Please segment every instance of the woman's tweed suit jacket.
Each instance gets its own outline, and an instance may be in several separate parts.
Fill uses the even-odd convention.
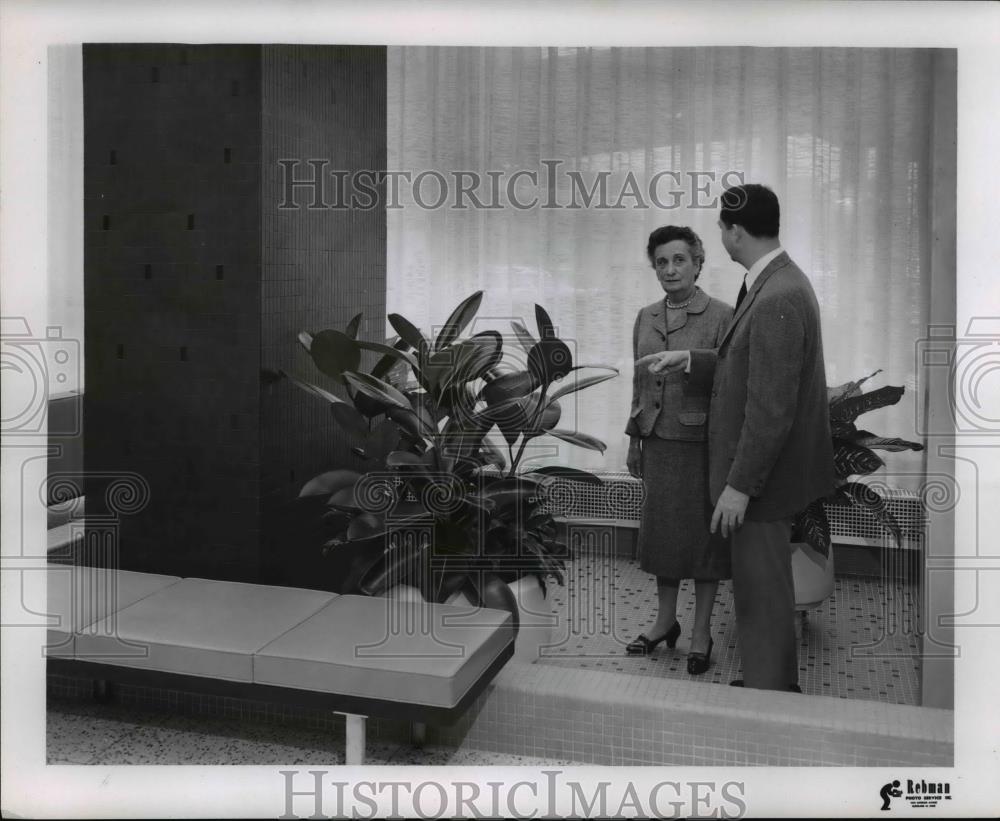
[[[691,385],[683,373],[651,374],[644,365],[634,371],[631,410],[626,432],[629,436],[647,437],[653,435],[665,439],[692,441],[705,441],[707,437],[707,418],[710,394],[710,385]],[[733,314],[733,308],[699,290],[684,311],[666,310],[662,299],[639,310],[634,327],[633,342],[635,360],[650,353],[674,350],[717,348],[725,334]]]

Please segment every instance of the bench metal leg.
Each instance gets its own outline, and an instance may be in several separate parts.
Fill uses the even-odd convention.
[[[92,696],[97,703],[104,704],[111,703],[114,699],[115,692],[113,682],[102,679],[96,679],[91,683]]]
[[[426,723],[422,722],[413,722],[411,725],[411,739],[413,744],[418,747],[423,747],[426,741]]]
[[[346,765],[363,765],[366,746],[366,716],[344,713],[345,719],[346,752],[345,761]]]

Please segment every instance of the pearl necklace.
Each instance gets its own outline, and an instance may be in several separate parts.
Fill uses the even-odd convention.
[[[696,286],[691,296],[684,302],[680,304],[672,304],[669,299],[669,297],[665,297],[665,303],[668,308],[673,309],[684,309],[691,303],[698,292],[699,288]]]

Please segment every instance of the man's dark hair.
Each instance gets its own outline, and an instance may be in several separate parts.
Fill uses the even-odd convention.
[[[780,212],[778,198],[770,188],[759,184],[744,184],[730,188],[722,193],[720,218],[727,226],[740,225],[751,235],[757,238],[776,238],[779,232]]]
[[[682,240],[687,244],[693,261],[700,267],[704,264],[705,258],[704,248],[700,238],[690,227],[669,225],[657,228],[650,234],[647,244],[647,256],[651,264],[655,264],[654,256],[656,248],[675,240]]]

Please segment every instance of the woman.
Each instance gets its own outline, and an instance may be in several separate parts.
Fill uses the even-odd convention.
[[[632,407],[626,431],[630,438],[627,466],[631,474],[644,480],[645,498],[638,540],[641,568],[658,578],[658,614],[655,624],[626,647],[628,655],[647,655],[663,641],[673,649],[681,631],[675,612],[680,579],[691,578],[695,581],[696,612],[686,669],[694,676],[705,672],[710,664],[713,642],[710,633],[713,606],[719,580],[731,576],[728,543],[708,531],[711,513],[707,483],[707,429],[708,393],[693,394],[686,387],[683,373],[651,374],[646,367],[636,367],[633,379]],[[640,310],[634,326],[634,359],[669,349],[708,349],[718,347],[732,316],[733,308],[705,294],[696,283],[705,259],[702,241],[689,227],[665,226],[651,232],[646,252],[666,297]]]

